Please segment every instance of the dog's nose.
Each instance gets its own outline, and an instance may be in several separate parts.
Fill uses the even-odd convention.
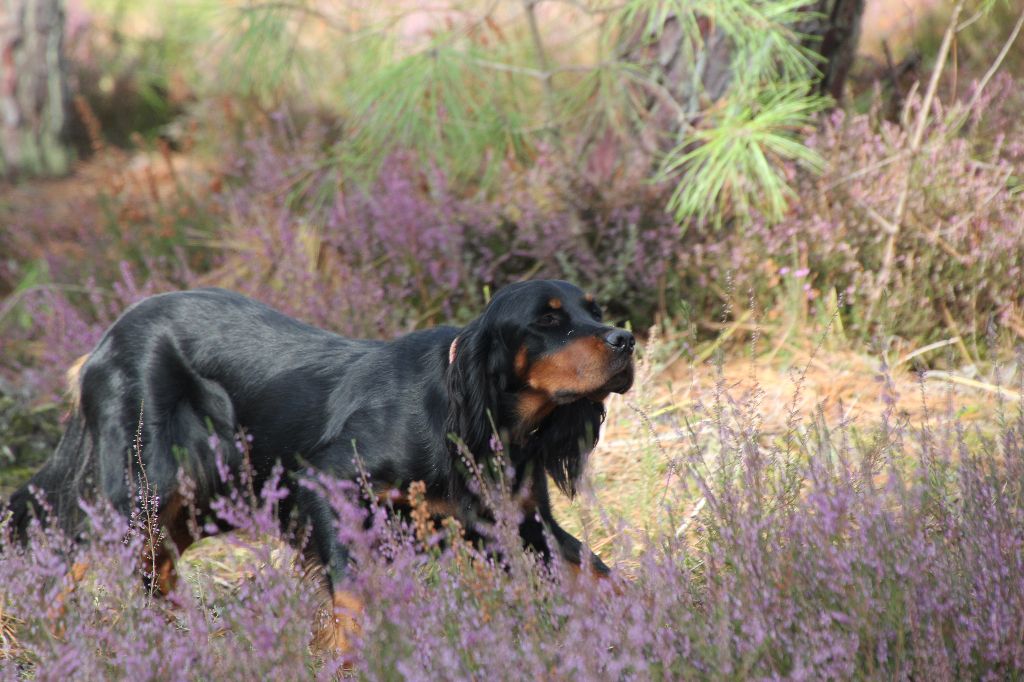
[[[636,342],[633,334],[628,331],[621,329],[614,329],[605,336],[605,342],[615,351],[629,354],[633,352]]]

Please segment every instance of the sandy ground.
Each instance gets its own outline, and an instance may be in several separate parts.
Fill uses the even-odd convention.
[[[927,19],[930,14],[943,9],[943,0],[867,0],[862,23],[862,30],[859,53],[883,58],[882,42],[888,42],[896,53],[906,48],[915,33]]]

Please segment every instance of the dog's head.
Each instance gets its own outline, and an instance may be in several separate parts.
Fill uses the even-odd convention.
[[[513,284],[499,291],[482,314],[461,332],[455,344],[448,375],[449,405],[449,427],[477,457],[486,453],[494,428],[515,445],[542,452],[544,461],[557,484],[569,493],[573,492],[586,454],[593,449],[604,414],[603,400],[611,393],[625,393],[633,384],[635,339],[629,331],[605,324],[595,298],[567,282],[546,280]]]

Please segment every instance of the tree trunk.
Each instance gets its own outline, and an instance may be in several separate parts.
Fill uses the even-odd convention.
[[[817,84],[820,93],[831,95],[837,102],[842,99],[843,87],[854,59],[860,35],[861,21],[865,7],[865,0],[817,0],[807,9],[817,14],[809,19],[797,29],[807,36],[803,43],[822,56],[824,60],[820,66],[821,74]]]
[[[651,43],[644,32],[645,16],[639,17],[636,30],[623,35],[619,43],[619,52],[624,60],[645,66],[674,103],[667,107],[663,99],[652,98],[649,104],[650,112],[659,118],[672,117],[690,122],[727,91],[732,79],[732,47],[727,37],[708,18],[698,17],[703,46],[694,56],[686,41],[690,40],[676,17],[670,13],[666,19],[659,39]],[[840,101],[844,84],[857,48],[865,0],[809,0],[805,8],[808,18],[793,28],[802,38],[802,44],[822,57],[817,77],[811,77],[816,90]]]
[[[67,171],[71,153],[64,139],[67,116],[67,96],[62,49],[64,14],[62,0],[0,0],[0,176],[12,178],[20,174],[37,175],[57,175]]]

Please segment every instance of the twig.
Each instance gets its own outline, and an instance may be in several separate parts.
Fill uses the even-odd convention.
[[[897,231],[890,232],[885,247],[878,285],[872,294],[873,299],[869,317],[883,289],[887,286],[895,256],[895,246],[904,218],[911,185],[912,170],[920,147],[928,117],[956,30],[959,18],[966,0],[958,0],[953,9],[951,17],[937,56],[936,64],[934,68],[914,126],[909,146],[910,159],[909,165],[897,203],[892,222]]]
[[[824,190],[828,191],[838,186],[872,173],[900,160],[907,156],[907,150],[901,150],[893,155],[852,172],[825,185]]]
[[[925,239],[941,249],[961,264],[966,264],[968,261],[968,257],[961,253],[940,234],[939,233],[941,228],[937,227],[933,230],[929,230],[919,219],[913,218],[921,234]],[[953,227],[959,227],[959,224]]]
[[[955,31],[956,22],[964,6],[964,0],[959,0],[955,6],[946,32],[937,57],[937,62],[930,79],[929,84],[918,115],[911,141],[911,153],[920,148],[921,142],[928,117],[928,112],[935,95],[940,77],[945,64]],[[899,212],[896,218],[901,218]],[[909,188],[909,179],[906,184]]]
[[[945,303],[940,301],[940,307],[945,323],[950,330],[955,332],[956,334],[953,338],[957,339],[956,345],[959,351],[968,364],[975,364],[975,360],[970,354],[962,339],[959,329],[948,308]]]
[[[149,597],[153,597],[157,588],[158,573],[157,558],[157,544],[160,539],[156,530],[156,516],[154,508],[159,503],[150,486],[142,453],[143,443],[142,439],[144,407],[144,401],[141,401],[139,415],[133,448],[139,467],[139,500],[141,508],[141,522],[144,527],[140,529],[144,534],[145,558],[149,563],[148,587]]]
[[[851,197],[858,206],[864,210],[869,219],[876,223],[886,234],[895,235],[899,233],[899,227],[887,219],[866,203],[856,197]]]
[[[1000,386],[963,377],[946,371],[931,370],[924,373],[925,379],[941,380],[1002,395],[1011,400],[1020,401],[1024,396],[1014,391],[1004,388]]]
[[[1022,338],[1024,338],[1024,321],[1019,318],[1013,313],[1011,312],[1006,323],[1016,334]]]
[[[890,222],[870,206],[859,199],[853,196],[849,197],[860,207],[864,210],[869,219],[873,221],[886,233],[892,235],[898,234],[899,230],[898,226]],[[923,236],[960,263],[966,263],[967,258],[956,250],[951,244],[940,235],[938,229],[934,231],[922,230]],[[973,213],[958,221],[949,231],[954,231],[973,215]],[[984,205],[994,198],[1002,190],[1000,186]]]
[[[713,331],[722,331],[735,326],[745,331],[758,331],[764,329],[762,325],[751,323],[747,323],[739,324],[738,322],[728,323],[722,323],[711,320],[703,321],[696,322],[699,327]]]
[[[698,516],[706,504],[706,497],[702,496],[698,500],[691,511],[687,516],[679,527],[675,530],[675,537],[678,538],[682,536],[690,525]]]
[[[965,108],[962,118],[952,127],[955,130],[959,129],[967,119],[971,111],[977,103],[983,91],[998,70],[1013,44],[1016,40],[1024,24],[1024,12],[1022,12],[1017,21],[1014,27],[995,60],[982,78]]]
[[[952,338],[932,343],[916,350],[904,356],[892,365],[893,368],[910,361],[912,359],[928,352],[954,344],[961,342],[959,335]]]
[[[988,10],[983,7],[981,7],[972,15],[957,26],[957,32],[960,32],[977,22],[984,17]]]

